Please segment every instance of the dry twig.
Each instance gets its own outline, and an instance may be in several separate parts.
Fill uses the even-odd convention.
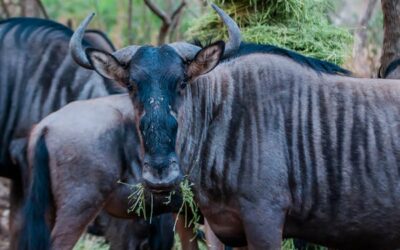
[[[1,4],[5,14],[8,19],[10,16],[11,16],[7,6],[5,2],[3,1],[5,0],[1,0]]]
[[[162,25],[160,28],[158,39],[158,45],[164,44],[168,33],[175,30],[181,13],[186,4],[186,0],[182,0],[180,4],[173,12],[170,16],[156,5],[152,0],[144,0],[144,2],[154,14],[158,16],[162,21]]]
[[[49,17],[45,8],[41,0],[36,0],[37,4],[41,10],[42,13],[46,19],[49,19]]]

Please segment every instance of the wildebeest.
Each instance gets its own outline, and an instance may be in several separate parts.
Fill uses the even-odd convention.
[[[95,49],[79,50],[78,63],[118,82],[130,89],[131,101],[136,110],[133,119],[143,150],[141,170],[144,186],[157,197],[173,189],[185,173],[193,183],[199,207],[217,236],[226,244],[240,246],[248,244],[249,249],[280,249],[283,237],[297,237],[328,246],[349,249],[393,249],[400,246],[399,174],[400,146],[399,142],[400,88],[398,80],[359,79],[347,76],[348,72],[334,65],[271,46],[241,43],[239,47],[226,46],[220,41],[202,48],[140,47],[123,62],[112,55]]]
[[[0,94],[0,175],[12,179],[10,231],[12,236],[11,241],[11,249],[15,248],[19,226],[19,219],[17,215],[24,195],[23,179],[27,179],[26,155],[27,139],[31,127],[43,117],[74,100],[86,99],[124,92],[109,80],[103,78],[94,72],[83,69],[74,62],[69,53],[69,40],[73,33],[71,30],[60,24],[47,20],[32,18],[14,18],[0,22],[0,51],[1,55]],[[85,33],[85,43],[100,49],[112,52],[114,48],[107,38],[99,31],[91,30]],[[113,222],[114,230],[118,223],[123,224],[133,230],[137,225],[131,220],[125,223]],[[126,231],[134,237],[135,231]],[[114,245],[113,239],[109,239],[111,245]],[[109,217],[110,221],[117,220]]]
[[[18,219],[14,216],[17,212],[23,197],[23,189],[24,175],[27,171],[25,154],[28,134],[32,125],[51,112],[74,100],[85,99],[108,95],[112,93],[122,93],[111,82],[95,73],[81,68],[74,62],[68,52],[68,43],[73,31],[64,26],[51,21],[32,18],[12,18],[0,22],[0,62],[1,68],[0,85],[0,176],[12,179],[11,202],[11,211],[10,228],[13,238],[11,239],[12,247],[15,242],[15,232],[18,226]],[[102,48],[93,42],[92,46]]]
[[[1,159],[0,175],[5,177],[18,178],[21,172],[15,165],[19,158],[12,153],[18,149],[12,145],[18,145],[18,139],[26,137],[32,125],[51,112],[71,101],[108,95],[112,93],[120,93],[110,81],[101,77],[97,74],[77,66],[69,55],[68,46],[72,31],[64,26],[51,21],[31,18],[14,18],[0,22],[1,67],[2,71],[1,78]]]
[[[81,102],[73,103],[52,114],[41,121],[33,130],[30,140],[30,161],[33,168],[32,186],[24,211],[25,223],[19,249],[45,249],[51,247],[55,249],[71,249],[86,226],[103,207],[109,214],[120,217],[133,217],[127,213],[127,198],[130,192],[126,186],[116,183],[120,179],[129,183],[137,183],[140,176],[139,166],[140,154],[140,144],[133,121],[134,111],[128,96],[122,95]],[[82,45],[83,28],[81,24],[71,41],[72,56],[81,63],[82,56],[80,52]],[[165,197],[154,199],[154,214],[163,212],[178,211],[180,203],[180,199],[174,199],[168,207],[164,205]],[[135,45],[112,53],[122,62],[130,57],[135,50]],[[169,44],[164,48],[182,47],[197,48],[196,46],[185,43]],[[225,15],[223,20],[228,24],[233,21]],[[194,243],[190,245],[191,249],[197,248]],[[51,215],[46,218],[45,211]],[[86,19],[84,26],[88,23]],[[46,225],[45,220],[50,226]]]

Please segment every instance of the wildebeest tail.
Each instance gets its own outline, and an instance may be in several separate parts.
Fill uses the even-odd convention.
[[[38,139],[34,148],[31,185],[25,203],[23,210],[23,222],[18,250],[43,250],[50,249],[50,229],[46,220],[46,212],[50,207],[52,203],[52,195],[50,187],[49,156],[48,150],[45,141],[44,133],[42,132]]]

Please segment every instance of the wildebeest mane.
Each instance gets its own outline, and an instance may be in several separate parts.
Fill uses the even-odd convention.
[[[322,73],[330,74],[351,75],[351,72],[335,64],[325,61],[310,57],[305,56],[298,53],[294,51],[267,44],[259,44],[244,42],[242,42],[240,46],[238,51],[234,54],[226,58],[223,58],[223,60],[230,60],[239,57],[255,53],[265,53],[279,55],[287,57],[300,64],[311,68],[317,72]],[[208,42],[202,44],[197,38],[192,43],[195,45],[202,47],[202,48],[211,43],[211,40],[207,41]]]
[[[316,71],[321,73],[334,74],[351,75],[351,72],[335,64],[314,58],[305,56],[293,51],[275,46],[271,45],[264,45],[260,44],[248,43],[242,42],[238,51],[239,52],[226,59],[234,58],[254,53],[266,53],[279,55],[287,57],[302,65],[308,66]]]

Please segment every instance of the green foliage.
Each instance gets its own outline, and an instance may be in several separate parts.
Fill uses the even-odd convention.
[[[60,19],[61,22],[71,19],[76,24],[85,18],[88,14],[92,12],[96,12],[97,16],[93,21],[93,27],[100,28],[104,28],[105,25],[111,26],[115,25],[116,21],[117,5],[112,1],[86,0],[87,1],[76,0],[62,1],[46,0],[42,0],[51,18]]]
[[[198,228],[198,223],[200,219],[200,217],[197,205],[194,199],[194,193],[193,193],[191,188],[193,185],[186,177],[180,184],[181,193],[182,197],[182,204],[178,212],[178,214],[184,213],[185,221],[185,227],[189,227],[193,225],[195,231],[197,226]],[[192,217],[190,221],[188,221],[188,209],[190,210]],[[177,215],[176,220],[174,226],[174,232],[175,230],[176,224],[179,217]]]
[[[288,239],[290,240],[284,240],[282,243],[282,250],[294,250],[296,249],[294,245],[294,243],[292,239]]]
[[[108,250],[109,248],[108,244],[106,244],[104,238],[88,235],[86,234],[80,239],[73,249],[74,250]],[[290,239],[288,240],[283,241],[282,246],[282,250],[297,250],[294,246],[293,240]],[[175,233],[175,241],[174,245],[173,250],[180,250],[182,249],[181,244],[179,237],[177,233]],[[309,250],[325,250],[328,248],[317,246],[311,246],[306,249]],[[208,249],[205,243],[199,240],[198,245],[200,250],[204,250]]]
[[[175,233],[174,238],[174,245],[172,249],[173,250],[182,250],[182,248],[180,240],[178,233]],[[198,244],[199,250],[208,250],[208,248],[204,241],[198,241]]]
[[[102,238],[94,236],[88,235],[84,235],[77,243],[73,249],[74,250],[108,250],[109,248],[108,244],[106,244],[105,240]]]
[[[132,13],[131,30],[129,30],[128,19],[129,13],[128,0],[121,1],[99,0],[70,0],[66,1],[54,0],[42,0],[45,6],[50,18],[65,24],[70,20],[75,28],[89,13],[94,12],[97,14],[90,25],[91,28],[99,29],[107,33],[117,48],[120,48],[131,44],[155,44],[161,25],[161,20],[145,5],[143,0],[132,0]],[[178,29],[174,34],[170,34],[170,41],[181,40],[184,32],[189,27],[189,20],[193,19],[193,14],[199,13],[199,6],[196,0],[187,0],[187,7],[183,12]],[[153,2],[168,14],[171,14],[174,9],[179,5],[180,1],[176,0],[167,1],[163,0],[153,0]]]
[[[242,31],[244,41],[253,42],[263,44],[270,44],[295,50],[303,54],[340,64],[343,62],[352,42],[352,37],[348,31],[343,28],[336,27],[330,24],[326,14],[330,7],[327,0],[244,0],[218,0],[215,2],[236,20]],[[202,41],[206,41],[210,39],[226,39],[226,32],[221,32],[221,28],[225,29],[216,14],[217,13],[210,11],[195,21],[187,33],[189,39],[198,39]]]
[[[282,242],[282,250],[296,250],[294,243],[295,242],[291,239],[287,239]],[[312,245],[308,245],[306,248],[306,250],[327,250],[327,248],[320,246]]]
[[[142,183],[140,183],[135,185],[125,184],[128,185],[132,192],[129,196],[128,199],[129,204],[132,204],[130,208],[128,209],[128,213],[136,212],[135,213],[139,216],[143,216],[145,220],[146,218],[147,220],[146,210],[145,189]],[[151,193],[150,192],[151,204],[151,211],[149,219],[149,220],[151,224],[153,212],[153,197]],[[120,182],[118,182],[122,184],[124,183]]]
[[[178,214],[184,213],[185,219],[185,227],[195,226],[196,227],[200,217],[197,205],[194,199],[194,195],[191,188],[193,184],[189,182],[189,181],[186,177],[180,184],[180,191],[182,199],[182,203],[180,208]],[[129,187],[132,193],[128,197],[128,201],[131,205],[128,210],[128,214],[134,212],[139,216],[143,216],[147,221],[146,206],[145,188],[141,183],[133,185],[118,181],[119,184],[125,185]],[[153,197],[151,192],[150,195],[150,203],[151,201],[150,215],[149,219],[151,223],[153,212]],[[172,191],[169,196],[166,196],[166,200],[163,205],[168,205],[171,201],[172,195],[174,195],[176,191]],[[192,217],[188,222],[188,212],[190,211]],[[176,224],[179,217],[177,215],[174,227],[174,232],[175,230]]]

